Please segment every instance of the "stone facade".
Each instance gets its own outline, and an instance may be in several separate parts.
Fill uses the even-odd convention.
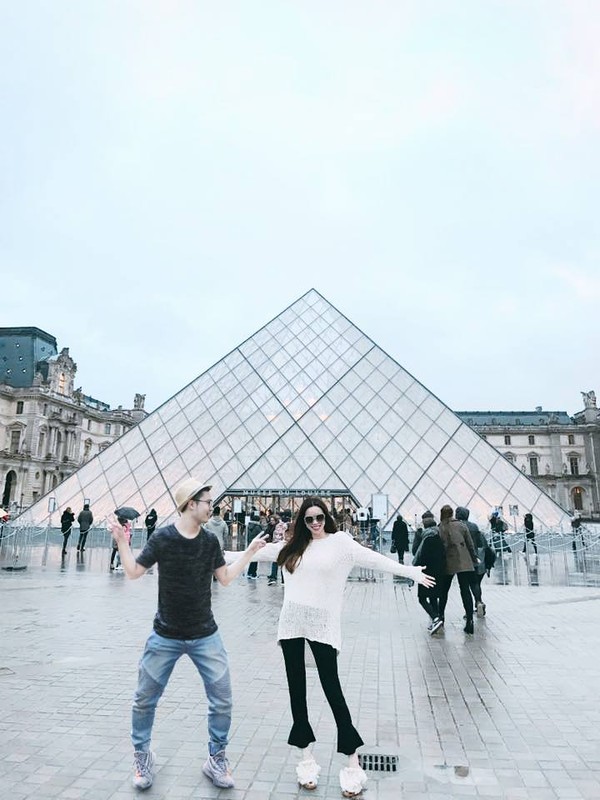
[[[475,430],[533,480],[564,508],[572,512],[579,511],[584,518],[600,519],[600,413],[597,407],[595,392],[582,392],[585,408],[571,417],[565,412],[548,412],[539,407],[532,411],[509,412],[503,411],[466,411],[456,412],[461,419]]]
[[[11,374],[3,374],[0,386],[0,504],[14,515],[38,500],[147,415],[144,409],[144,395],[136,395],[133,409],[111,409],[109,405],[84,394],[80,388],[74,388],[77,366],[65,347],[57,355],[54,348],[48,347],[48,355],[33,365],[27,385],[23,386],[24,368],[17,380],[11,380]],[[19,352],[27,352],[27,331],[38,340],[43,333],[49,343],[53,338],[38,329],[20,328],[18,340],[14,335],[15,329],[0,329],[0,339],[9,356],[13,347],[20,347]]]

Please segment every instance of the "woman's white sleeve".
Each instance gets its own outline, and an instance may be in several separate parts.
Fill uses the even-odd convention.
[[[420,576],[422,572],[421,568],[410,566],[406,566],[381,554],[367,548],[354,541],[352,543],[352,556],[355,565],[369,569],[384,572],[388,572],[393,574],[410,578],[416,581],[416,576]]]

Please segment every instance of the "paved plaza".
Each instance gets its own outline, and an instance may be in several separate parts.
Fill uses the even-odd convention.
[[[504,586],[483,581],[489,616],[476,622],[475,637],[465,636],[457,587],[453,589],[443,636],[429,637],[414,589],[387,576],[376,582],[348,581],[340,671],[350,707],[365,743],[364,752],[398,757],[397,773],[371,773],[365,800],[454,800],[480,797],[513,800],[600,800],[600,708],[598,702],[600,639],[598,620],[600,590],[593,588]],[[3,617],[0,668],[0,798],[10,800],[37,798],[128,800],[141,794],[131,787],[130,707],[138,661],[156,606],[157,574],[150,574],[135,583],[108,571],[108,550],[89,550],[78,563],[73,552],[62,566],[54,546],[44,566],[33,566],[23,572],[0,572],[0,587]],[[200,680],[189,660],[181,660],[158,708],[153,743],[159,761],[154,786],[144,794],[151,800],[209,799],[254,800],[303,797],[339,799],[338,772],[345,760],[335,752],[335,729],[314,669],[309,667],[309,705],[317,739],[314,752],[323,769],[317,791],[308,793],[297,787],[291,748],[285,743],[291,725],[283,663],[275,638],[283,588],[267,586],[265,565],[257,583],[241,578],[228,588],[214,586],[214,609],[230,658],[234,687],[234,719],[229,750],[237,789],[217,790],[200,771],[206,755],[206,708]]]

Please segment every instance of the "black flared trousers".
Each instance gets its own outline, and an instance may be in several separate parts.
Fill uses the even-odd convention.
[[[331,708],[337,727],[337,751],[350,756],[362,745],[363,741],[354,726],[340,685],[337,666],[337,650],[330,645],[301,638],[280,640],[284,658],[293,720],[293,724],[287,743],[300,748],[305,748],[316,739],[308,718],[306,689],[305,642],[307,640],[314,657],[320,681],[327,700]]]

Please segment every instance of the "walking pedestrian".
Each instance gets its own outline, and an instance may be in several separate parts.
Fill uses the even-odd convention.
[[[423,519],[424,530],[421,543],[413,559],[413,565],[423,567],[424,573],[432,577],[435,581],[435,585],[427,586],[420,584],[417,588],[418,601],[430,618],[430,623],[428,627],[429,633],[433,634],[443,626],[443,621],[440,614],[439,605],[439,588],[443,583],[445,577],[446,559],[446,552],[433,516],[428,516]]]
[[[449,592],[454,576],[457,576],[462,600],[466,616],[465,634],[474,634],[473,617],[473,602],[471,590],[474,568],[477,558],[467,526],[462,522],[455,519],[452,508],[445,504],[441,509],[440,514],[439,532],[446,551],[446,572],[440,591],[440,618],[445,621],[445,609]]]
[[[61,532],[63,536],[62,556],[66,555],[68,541],[72,531],[72,527],[75,520],[75,516],[71,508],[72,507],[67,507],[61,516]]]
[[[156,510],[152,508],[147,515],[145,519],[144,524],[146,528],[147,534],[147,541],[155,531],[158,518]]]
[[[217,538],[222,550],[224,549],[225,537],[228,532],[228,527],[224,520],[220,517],[220,506],[215,506],[213,509],[212,516],[204,526],[205,529],[213,533]]]
[[[405,566],[357,543],[345,532],[339,531],[325,503],[318,497],[309,497],[304,500],[288,532],[288,542],[268,544],[255,555],[258,561],[277,561],[285,575],[284,598],[278,626],[278,640],[283,652],[293,721],[288,743],[300,749],[301,757],[296,769],[298,783],[305,789],[316,789],[320,769],[309,747],[316,739],[308,717],[306,687],[305,646],[307,641],[315,659],[320,681],[336,722],[337,730],[337,751],[348,756],[348,764],[340,772],[340,786],[344,797],[359,797],[366,782],[366,775],[359,763],[357,749],[364,743],[353,723],[339,680],[337,658],[341,643],[341,614],[347,577],[354,566],[405,576],[427,586],[434,586],[434,579],[424,574],[422,567]],[[228,557],[234,558],[237,554],[229,552]]]
[[[472,575],[471,590],[475,603],[476,612],[478,617],[483,617],[486,613],[486,606],[482,598],[482,594],[481,583],[486,572],[486,551],[488,547],[487,539],[476,523],[469,521],[470,510],[465,507],[457,507],[455,514],[456,519],[463,522],[468,528],[477,558]]]
[[[422,541],[424,533],[425,524],[425,520],[429,518],[434,520],[434,514],[429,510],[427,510],[421,515],[422,525],[417,528],[414,534],[411,551],[414,558]]]
[[[248,546],[257,536],[263,535],[263,529],[260,524],[258,513],[251,513],[247,528],[247,542]],[[257,580],[258,576],[257,574],[258,562],[254,561],[249,564],[246,576],[248,579]]]
[[[408,527],[401,514],[398,514],[392,529],[392,543],[400,563],[404,563],[404,554],[409,551],[409,536]]]
[[[531,513],[526,513],[524,516],[524,520],[525,538],[523,546],[523,554],[526,554],[527,550],[527,543],[530,542],[537,557],[537,545],[536,545],[534,528],[533,517]]]
[[[279,543],[283,541],[287,532],[288,526],[285,522],[276,515],[273,515],[272,520],[274,524],[272,535],[272,542]],[[268,581],[268,585],[277,585],[279,569],[276,559],[272,564]],[[283,581],[283,575],[282,577],[282,583]]]
[[[77,548],[77,552],[84,552],[87,538],[90,529],[93,522],[93,516],[88,503],[85,503],[82,510],[79,514],[77,519],[80,530]]]
[[[234,788],[234,782],[226,755],[231,721],[231,686],[227,656],[211,608],[211,589],[213,572],[223,586],[229,585],[243,570],[257,550],[265,546],[261,536],[256,538],[233,565],[226,566],[222,550],[215,535],[203,528],[210,516],[212,504],[211,487],[192,477],[182,483],[175,492],[175,499],[180,518],[176,523],[159,529],[149,539],[141,553],[135,559],[127,543],[124,529],[115,518],[110,524],[110,531],[117,542],[124,571],[129,578],[138,579],[156,563],[159,569],[158,606],[153,627],[140,662],[138,683],[133,702],[131,735],[134,752],[134,768],[133,785],[139,789],[147,789],[153,784],[155,755],[150,748],[156,706],[165,689],[176,662],[185,654],[189,656],[203,680],[208,704],[209,756],[202,769],[217,788]]]

